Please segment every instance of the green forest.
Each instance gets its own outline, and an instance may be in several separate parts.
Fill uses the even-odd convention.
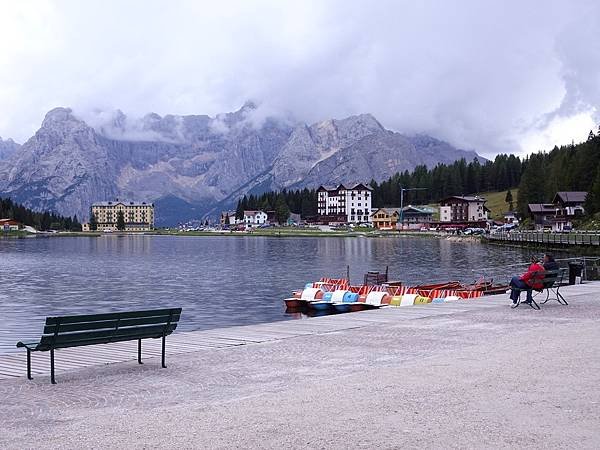
[[[379,182],[371,180],[369,184],[373,189],[372,206],[376,208],[386,206],[399,206],[401,188],[424,188],[424,190],[404,192],[404,204],[425,204],[436,203],[447,196],[475,194],[492,191],[507,191],[512,188],[518,188],[517,208],[521,214],[527,215],[527,204],[551,202],[557,191],[589,191],[585,211],[591,215],[600,212],[600,127],[598,133],[590,132],[586,141],[579,144],[557,147],[549,152],[537,152],[523,159],[515,155],[499,154],[494,160],[481,163],[476,159],[470,162],[463,159],[450,164],[439,164],[430,169],[425,166],[418,166],[411,172],[397,173],[385,181]],[[245,196],[238,201],[236,212],[238,218],[243,217],[243,211],[249,209],[274,210],[280,218],[287,217],[291,211],[308,218],[317,214],[317,189],[301,189]]]
[[[0,218],[8,219],[12,219],[42,231],[52,230],[73,231],[81,231],[81,225],[76,216],[72,217],[64,217],[53,213],[45,212],[36,212],[20,204],[16,203],[9,199],[4,199],[0,198]]]
[[[585,207],[586,213],[590,216],[600,212],[600,128],[596,135],[591,131],[586,141],[579,144],[556,147],[548,153],[540,152],[531,155],[525,161],[517,199],[518,209],[521,214],[527,214],[527,204],[550,202],[557,191],[587,191],[588,195]]]

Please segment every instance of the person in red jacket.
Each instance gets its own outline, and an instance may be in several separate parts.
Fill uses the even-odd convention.
[[[526,272],[520,276],[516,276],[511,279],[510,285],[512,289],[510,297],[512,301],[513,306],[517,304],[521,290],[527,290],[527,296],[526,303],[531,303],[532,299],[532,289],[538,290],[543,288],[543,275],[541,274],[544,270],[544,267],[539,262],[539,258],[535,256],[531,256],[531,264]]]

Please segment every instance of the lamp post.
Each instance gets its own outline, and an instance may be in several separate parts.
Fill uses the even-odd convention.
[[[400,205],[400,216],[401,228],[403,231],[403,199],[404,191],[410,191],[427,190],[427,188],[406,188],[400,187],[401,194]]]

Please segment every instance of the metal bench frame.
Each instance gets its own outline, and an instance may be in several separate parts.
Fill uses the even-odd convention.
[[[559,304],[564,305],[568,305],[568,303],[564,297],[560,292],[560,288],[563,282],[567,269],[563,268],[557,270],[551,271],[546,271],[544,282],[544,287],[543,291],[539,291],[534,295],[537,296],[545,290],[546,294],[546,298],[539,304],[544,304],[551,300],[556,300]],[[549,297],[552,293],[555,297]]]
[[[182,308],[173,308],[169,309],[151,310],[86,315],[53,317],[47,317],[42,336],[38,342],[20,342],[16,344],[17,348],[27,348],[27,378],[31,381],[31,353],[37,351],[50,351],[50,376],[52,384],[56,384],[55,378],[54,355],[56,349],[137,340],[137,362],[142,365],[142,340],[147,338],[162,339],[161,367],[166,368],[165,360],[166,354],[166,336],[170,334],[176,329],[181,314]]]

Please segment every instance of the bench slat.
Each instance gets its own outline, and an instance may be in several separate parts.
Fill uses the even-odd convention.
[[[51,348],[61,348],[85,345],[99,344],[129,340],[152,338],[158,338],[172,333],[176,328],[178,324],[174,323],[167,327],[164,325],[155,326],[133,327],[114,330],[105,330],[74,333],[60,334],[55,337],[46,335],[42,337],[37,350],[44,351]]]
[[[109,313],[55,317],[48,317],[46,320],[46,325],[65,324],[85,322],[104,321],[111,320],[135,318],[159,316],[169,315],[171,312],[175,315],[180,315],[183,308],[172,308],[170,309],[159,309],[155,310],[133,311]]]
[[[166,324],[167,322],[176,323],[180,320],[180,314],[173,314],[171,318],[169,315],[143,317],[139,318],[123,319],[118,319],[99,321],[84,322],[72,323],[47,325],[44,328],[43,334],[54,334],[57,328],[59,334],[80,331],[94,330],[111,329],[115,329],[118,323],[119,328],[144,325],[161,324]]]
[[[57,344],[52,347],[56,349],[69,348],[91,345],[104,344],[120,342],[135,340],[140,339],[147,339],[152,338],[157,339],[163,336],[161,335],[163,334],[151,336],[145,335],[117,336],[109,340],[105,338],[101,340],[96,339],[90,340],[74,341],[61,344]],[[46,351],[50,349],[50,347],[44,348],[40,347],[38,351]]]

